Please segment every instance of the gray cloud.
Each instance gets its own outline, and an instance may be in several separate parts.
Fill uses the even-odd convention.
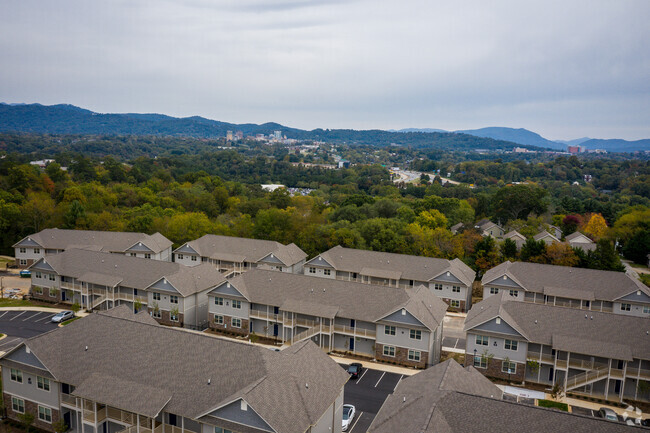
[[[463,1],[451,2],[411,1],[207,0],[133,0],[129,1],[41,0],[6,0],[0,3],[0,99],[9,102],[73,103],[100,112],[158,112],[179,116],[198,115],[231,122],[278,122],[302,128],[329,127],[376,128],[427,127],[462,129],[496,125],[529,128],[549,138],[571,138],[582,136],[637,138],[650,137],[650,25],[650,2],[640,0],[603,1]]]

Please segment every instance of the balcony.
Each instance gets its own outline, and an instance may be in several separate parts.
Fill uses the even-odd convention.
[[[61,403],[65,404],[72,407],[76,407],[76,397],[73,396],[69,394],[65,394],[61,393],[60,395]]]
[[[361,328],[352,327],[341,325],[334,324],[334,332],[339,333],[358,336],[359,337],[376,338],[376,330],[372,330]]]
[[[608,367],[608,364],[596,363],[590,360],[584,360],[580,359],[570,358],[569,361],[569,367],[587,370],[597,369],[603,367]]]
[[[556,362],[556,366],[557,368],[566,369],[568,364],[567,360],[557,359]]]
[[[250,318],[254,318],[259,319],[272,321],[277,322],[281,322],[282,320],[282,314],[275,314],[271,312],[257,310],[251,309],[249,313]]]
[[[60,287],[61,289],[72,290],[80,291],[81,289],[80,285],[75,285],[74,283],[70,282],[60,282]]]
[[[528,351],[527,357],[531,360],[540,361],[545,363],[554,364],[555,360],[555,358],[552,354],[541,353],[541,358],[540,356],[540,352]]]
[[[642,369],[637,368],[639,367],[630,367],[628,366],[625,371],[626,371],[626,376],[631,377],[639,377],[646,380],[650,379],[650,370]]]
[[[609,373],[610,377],[621,379],[624,377],[624,371],[621,369],[619,369],[611,368]]]
[[[105,417],[128,424],[136,424],[137,422],[135,413],[125,411],[108,406],[104,408],[106,412]]]

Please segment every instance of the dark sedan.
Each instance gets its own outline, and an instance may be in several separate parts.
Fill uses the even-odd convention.
[[[349,374],[352,379],[357,379],[361,374],[363,370],[363,367],[361,363],[354,363],[350,364],[347,370]]]

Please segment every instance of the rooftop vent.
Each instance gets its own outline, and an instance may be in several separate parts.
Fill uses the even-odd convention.
[[[306,383],[305,386],[306,389],[310,388],[309,387],[308,383]]]
[[[86,344],[85,349],[86,352],[88,350],[88,346]]]
[[[536,325],[538,322],[538,321],[536,318],[534,322]]]
[[[496,319],[496,324],[500,324],[501,323],[501,319],[502,318],[498,317]]]
[[[587,313],[586,315],[585,313],[585,319],[589,318],[588,317]]]
[[[327,289],[323,288],[323,292],[327,291],[325,290]]]
[[[402,316],[403,315],[406,315],[406,310],[403,308],[401,311]]]
[[[208,385],[212,384],[211,383],[211,379],[209,378],[207,382]]]
[[[591,316],[590,319],[593,320],[593,316]]]
[[[403,400],[404,403],[406,401],[406,397],[404,395]]]

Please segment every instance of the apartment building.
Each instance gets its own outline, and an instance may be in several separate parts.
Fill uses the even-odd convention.
[[[466,317],[464,328],[466,333],[466,365],[473,365],[480,371],[488,376],[518,381],[532,382],[550,386],[560,384],[564,391],[617,401],[629,400],[650,401],[650,393],[646,385],[650,379],[650,321],[646,318],[567,308],[548,305],[514,301],[506,291],[474,305]]]
[[[490,236],[499,239],[503,237],[505,230],[499,225],[487,219],[483,219],[476,223],[475,227],[481,235],[485,237]]]
[[[476,275],[471,268],[458,259],[451,260],[346,248],[337,246],[309,260],[304,266],[304,275],[375,285],[399,288],[410,288],[417,287],[422,285],[430,289],[432,293],[447,303],[452,311],[467,311],[471,303],[471,297],[472,285]]]
[[[13,245],[15,252],[15,265],[25,268],[47,255],[56,254],[71,249],[83,249],[91,251],[101,251],[161,261],[172,261],[172,242],[159,233],[148,235],[143,233],[70,230],[53,228],[44,230],[26,237]]]
[[[575,232],[565,237],[566,242],[574,249],[581,248],[584,252],[591,251],[596,249],[597,244],[593,242],[590,238],[583,234],[579,232]]]
[[[513,241],[517,245],[517,249],[520,250],[526,241],[526,237],[521,234],[517,231],[516,230],[512,230],[503,236],[503,239],[509,239]]]
[[[305,433],[341,432],[344,384],[348,381],[348,374],[311,342],[305,341],[279,352],[256,346],[158,325],[145,313],[134,315],[123,307],[91,315],[48,333],[26,340],[1,358],[3,395],[8,418],[18,421],[21,413],[33,413],[38,429],[53,432],[56,421],[63,420],[73,433]]]
[[[551,409],[503,400],[501,390],[484,377],[472,366],[463,368],[452,359],[414,375],[401,380],[394,393],[388,396],[368,430],[369,433],[418,432],[428,433],[439,432],[452,433],[485,432],[519,433],[524,432],[549,433],[565,432],[586,433],[630,433],[630,427],[599,418],[575,415]]]
[[[606,271],[531,263],[507,261],[487,271],[482,279],[484,300],[503,291],[509,293],[513,300],[599,311],[650,318],[650,289],[634,278],[622,272]]]
[[[560,243],[560,239],[557,238],[557,237],[545,230],[543,230],[534,236],[533,239],[536,241],[543,241],[546,245],[550,245],[556,243]]]
[[[58,254],[45,256],[31,266],[31,293],[34,298],[52,302],[76,303],[86,310],[105,310],[120,305],[126,305],[133,310],[147,309],[154,318],[162,323],[175,326],[200,327],[207,323],[208,305],[207,293],[226,278],[213,266],[206,264],[191,268],[177,263],[151,260],[129,256],[84,250],[70,249]]]
[[[210,263],[220,271],[229,276],[238,274],[257,267],[292,273],[301,273],[307,255],[295,244],[284,245],[274,241],[214,235],[208,234],[196,240],[185,243],[173,252],[175,262],[190,266],[195,266],[202,263]]]
[[[443,321],[447,305],[422,286],[410,289],[385,287],[257,269],[240,275],[222,283],[209,293],[209,318],[211,328],[218,331],[243,335],[254,334],[276,339],[290,345],[309,339],[327,351],[346,352],[385,361],[423,368],[439,361],[441,347]]]

